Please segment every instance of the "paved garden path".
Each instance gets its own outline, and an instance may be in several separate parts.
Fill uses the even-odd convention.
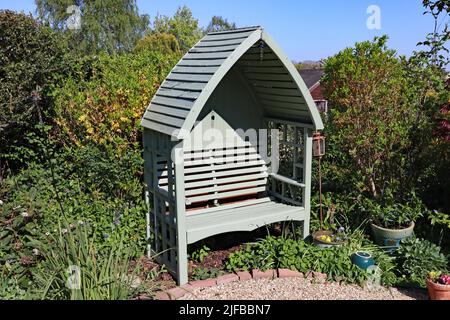
[[[341,285],[335,282],[327,282],[322,284],[314,283],[311,280],[302,278],[278,278],[273,280],[267,279],[251,280],[226,283],[217,286],[205,288],[198,288],[181,298],[184,300],[199,300],[206,299],[213,300],[217,299],[238,300],[252,299],[259,300],[364,300],[420,300],[427,299],[427,294],[425,290],[413,289],[381,288],[374,290],[364,289],[356,285]]]

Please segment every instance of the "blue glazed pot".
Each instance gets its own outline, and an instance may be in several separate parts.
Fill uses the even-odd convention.
[[[370,266],[374,265],[374,260],[370,253],[362,251],[356,251],[351,257],[351,259],[352,263],[356,265],[362,269],[365,270]]]

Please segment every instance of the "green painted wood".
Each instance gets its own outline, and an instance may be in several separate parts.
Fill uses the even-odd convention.
[[[242,39],[244,40],[253,33],[257,29],[251,29],[251,30],[233,33],[225,33],[219,34],[221,33],[210,34],[206,35],[201,41],[202,42],[215,41],[225,40],[236,39]]]
[[[177,279],[178,285],[183,285],[188,282],[187,247],[186,219],[185,202],[184,177],[184,160],[182,156],[183,152],[183,141],[173,148],[172,157],[174,159],[175,171],[175,181],[176,213],[177,248],[177,271],[178,277]]]
[[[161,88],[176,89],[180,90],[195,91],[201,91],[206,85],[206,83],[198,82],[199,83],[193,82],[185,82],[175,81],[165,80],[161,86]]]
[[[236,39],[217,41],[204,41],[197,44],[194,48],[198,48],[217,47],[230,46],[234,45],[238,45],[242,43],[242,38],[238,38],[240,39]]]
[[[299,73],[295,67],[292,62],[282,51],[271,37],[265,32],[262,33],[262,38],[274,52],[282,62],[293,78],[307,103],[310,113],[311,118],[316,130],[323,130],[324,126],[319,112],[309,91]]]
[[[194,100],[197,99],[200,94],[200,91],[190,91],[174,89],[160,88],[158,91],[158,96],[177,98]]]
[[[227,59],[211,59],[207,60],[181,60],[178,65],[179,66],[206,66],[204,67],[211,66],[221,66],[224,62]]]
[[[251,231],[268,224],[283,221],[303,221],[306,216],[305,212],[302,208],[274,202],[267,202],[239,208],[234,207],[229,210],[224,209],[219,211],[194,215],[186,217],[187,237],[188,243],[193,243],[210,236],[227,232],[240,231]]]
[[[237,48],[237,46],[241,43],[235,43],[237,44],[225,45],[217,46],[199,47],[195,47],[189,50],[189,53],[204,53],[221,52],[232,51]]]
[[[145,116],[144,119],[151,121],[156,121],[160,123],[171,123],[174,127],[179,128],[183,125],[184,121],[183,119],[177,118],[170,116],[157,113],[156,113],[152,111],[148,111]]]
[[[303,174],[305,187],[303,190],[303,204],[305,211],[304,228],[303,233],[304,239],[309,235],[310,215],[310,206],[311,188],[312,156],[312,130],[305,128],[304,131],[304,142],[305,142],[303,162]]]
[[[166,106],[180,108],[190,110],[194,104],[194,101],[190,100],[172,98],[168,97],[164,97],[157,95],[153,98],[152,102],[153,104],[153,102],[157,104]]]
[[[199,82],[203,82],[207,83],[211,78],[211,75],[197,74],[182,74],[172,73],[166,78],[170,80],[181,81],[186,81]]]
[[[176,66],[173,70],[172,72],[179,73],[186,73],[190,74],[201,73],[212,74],[216,72],[219,66],[205,67],[180,66]]]

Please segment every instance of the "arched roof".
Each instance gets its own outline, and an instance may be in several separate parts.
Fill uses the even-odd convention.
[[[302,78],[292,63],[268,34],[260,27],[245,28],[207,34],[192,48],[183,57],[172,70],[160,87],[151,101],[141,121],[141,125],[147,128],[170,135],[177,139],[184,139],[192,129],[205,103],[223,78],[232,67],[236,65],[243,74],[255,96],[267,116],[271,116],[312,124],[317,131],[323,129],[323,124],[314,102]]]

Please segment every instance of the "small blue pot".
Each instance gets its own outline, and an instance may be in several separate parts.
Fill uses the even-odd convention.
[[[370,266],[374,265],[374,260],[371,254],[367,252],[361,251],[356,251],[351,257],[351,259],[352,263],[356,265],[362,269],[365,270]]]

